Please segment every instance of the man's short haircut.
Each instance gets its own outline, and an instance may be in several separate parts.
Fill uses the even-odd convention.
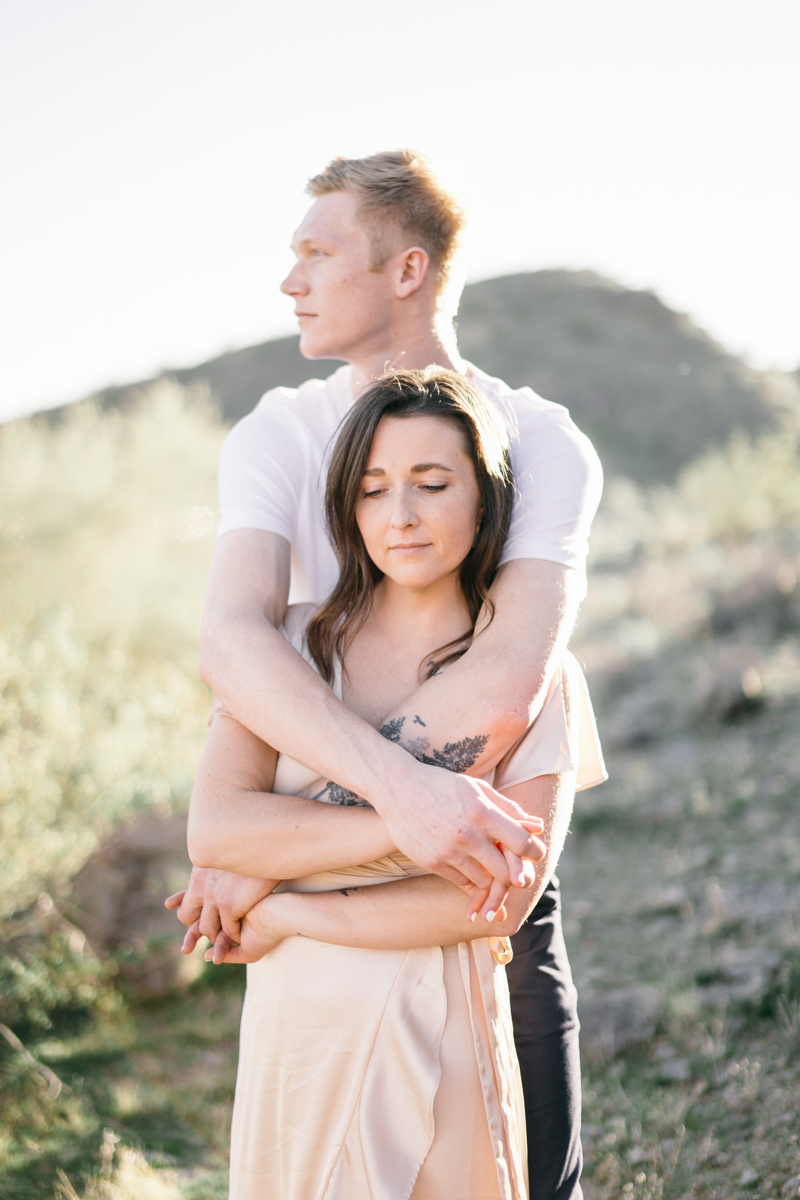
[[[438,275],[437,296],[441,297],[446,291],[465,220],[465,213],[436,177],[430,164],[422,155],[410,150],[396,150],[378,153],[361,159],[335,158],[318,174],[310,179],[306,190],[314,199],[333,192],[349,192],[361,197],[357,212],[370,237],[372,248],[371,270],[380,271],[390,256],[399,249],[396,234],[400,232],[428,253],[431,265]]]

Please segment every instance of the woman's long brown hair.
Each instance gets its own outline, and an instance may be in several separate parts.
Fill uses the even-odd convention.
[[[454,424],[461,430],[474,467],[483,509],[476,542],[460,565],[460,583],[472,623],[464,634],[426,656],[424,678],[465,653],[471,641],[479,613],[485,605],[490,621],[494,612],[488,593],[499,563],[508,530],[514,496],[504,422],[473,384],[452,372],[431,368],[388,375],[377,382],[356,402],[343,423],[333,451],[327,481],[325,504],[329,533],[340,565],[340,579],[328,600],[318,609],[307,629],[307,646],[325,681],[333,683],[335,658],[343,659],[347,647],[370,613],[375,586],[383,575],[368,556],[355,516],[372,442],[379,423],[385,416],[398,419],[431,415]]]

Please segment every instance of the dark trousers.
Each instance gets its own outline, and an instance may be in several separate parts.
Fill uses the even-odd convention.
[[[581,1088],[578,1034],[577,998],[562,932],[559,881],[554,877],[522,928],[511,940],[514,956],[507,969],[516,1047],[520,1065],[526,1116],[531,1200],[581,1200],[582,1192],[579,1181],[582,1165],[580,1134]]]

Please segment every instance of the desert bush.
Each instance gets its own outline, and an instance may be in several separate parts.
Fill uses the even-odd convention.
[[[610,479],[593,532],[590,564],[593,579],[580,626],[581,641],[602,637],[607,649],[595,658],[596,665],[631,663],[657,654],[666,642],[702,632],[720,602],[740,611],[777,598],[783,608],[797,604],[800,569],[800,446],[796,432],[790,427],[753,441],[737,434],[723,450],[709,452],[687,467],[674,486],[645,489],[626,479]],[[784,611],[780,619],[790,624],[798,618]],[[776,638],[776,628],[764,631],[764,636]]]
[[[28,906],[45,885],[52,891],[73,874],[96,845],[99,834],[138,806],[186,804],[194,765],[203,736],[207,696],[195,673],[196,642],[213,525],[215,463],[224,430],[203,398],[166,383],[158,385],[127,411],[103,412],[90,404],[78,406],[59,422],[19,421],[0,430],[0,837],[0,917]]]

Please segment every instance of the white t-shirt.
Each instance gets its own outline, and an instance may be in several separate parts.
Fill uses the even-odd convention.
[[[231,428],[223,447],[219,467],[220,536],[235,529],[259,529],[282,535],[291,545],[291,603],[321,603],[332,592],[340,571],[326,532],[323,503],[328,463],[339,425],[353,403],[350,365],[344,365],[324,381],[311,379],[296,389],[278,388],[267,391],[253,411]],[[601,496],[603,478],[600,461],[589,439],[577,429],[565,407],[542,399],[527,387],[514,390],[470,365],[468,374],[487,399],[497,406],[506,424],[516,491],[511,523],[501,562],[522,558],[537,558],[560,563],[581,573],[585,586],[589,531]]]

